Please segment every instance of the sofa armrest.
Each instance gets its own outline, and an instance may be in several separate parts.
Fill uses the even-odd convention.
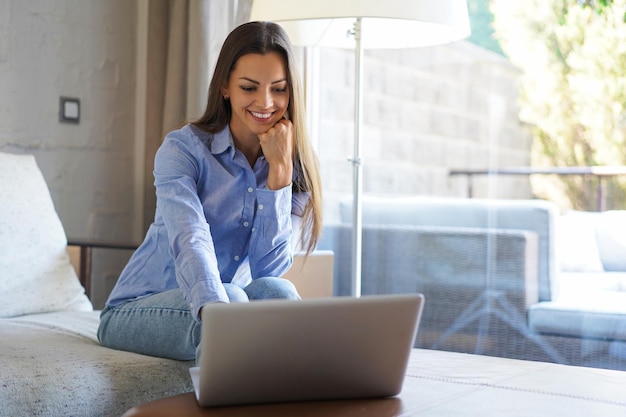
[[[120,242],[94,241],[81,239],[68,239],[68,251],[70,259],[76,270],[81,285],[85,288],[85,294],[92,300],[90,276],[91,276],[93,249],[130,250],[135,250],[139,244]]]
[[[307,256],[305,252],[295,252],[292,267],[282,276],[293,282],[302,298],[331,297],[333,294],[333,271],[334,255],[332,251],[314,250]]]

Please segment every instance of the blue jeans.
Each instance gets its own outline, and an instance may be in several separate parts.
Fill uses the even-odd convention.
[[[182,360],[191,360],[199,358],[201,324],[193,317],[180,289],[173,289],[134,300],[112,307],[107,307],[101,312],[98,336],[101,345],[114,349],[134,352],[147,355]],[[289,281],[282,278],[267,277],[253,280],[247,287],[241,288],[234,284],[225,283],[224,286],[231,302],[246,302],[252,300],[279,298],[300,300],[300,297],[294,285]]]

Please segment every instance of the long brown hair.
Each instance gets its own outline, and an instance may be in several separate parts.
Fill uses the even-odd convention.
[[[204,114],[192,124],[212,133],[217,133],[229,124],[231,117],[230,102],[222,97],[222,90],[227,84],[230,75],[240,57],[247,54],[266,54],[274,51],[282,56],[286,69],[290,95],[287,111],[294,128],[295,143],[294,156],[294,170],[297,174],[297,178],[293,185],[293,191],[306,191],[311,195],[304,212],[300,239],[302,247],[309,253],[314,249],[321,234],[322,225],[321,181],[319,171],[319,162],[308,137],[304,116],[305,110],[300,78],[296,70],[296,64],[290,40],[282,27],[272,22],[249,22],[234,29],[227,37],[221,49],[209,88],[207,105]]]

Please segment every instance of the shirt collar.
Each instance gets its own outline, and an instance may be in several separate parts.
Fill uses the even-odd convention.
[[[231,132],[228,124],[223,130],[215,134],[210,144],[210,148],[211,153],[216,154],[220,154],[226,151],[230,148],[230,152],[233,157],[235,149],[233,140]]]
[[[214,154],[220,154],[226,152],[227,150],[230,152],[230,156],[234,158],[236,150],[230,129],[228,124],[223,130],[213,135],[213,139],[210,143],[209,148],[210,152]],[[264,156],[261,152],[260,159],[265,160]]]

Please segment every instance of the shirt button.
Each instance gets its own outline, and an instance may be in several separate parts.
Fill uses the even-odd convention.
[[[245,221],[243,224],[244,227],[248,227],[249,226],[249,222]]]
[[[254,227],[250,230],[253,232],[255,232],[256,229]]]
[[[251,187],[250,187],[246,190],[250,193],[251,193],[255,190]]]
[[[260,210],[264,209],[264,205],[263,204],[259,204],[258,207],[259,211]]]
[[[235,257],[234,255],[234,260],[237,261],[241,258],[240,257],[236,255]]]

